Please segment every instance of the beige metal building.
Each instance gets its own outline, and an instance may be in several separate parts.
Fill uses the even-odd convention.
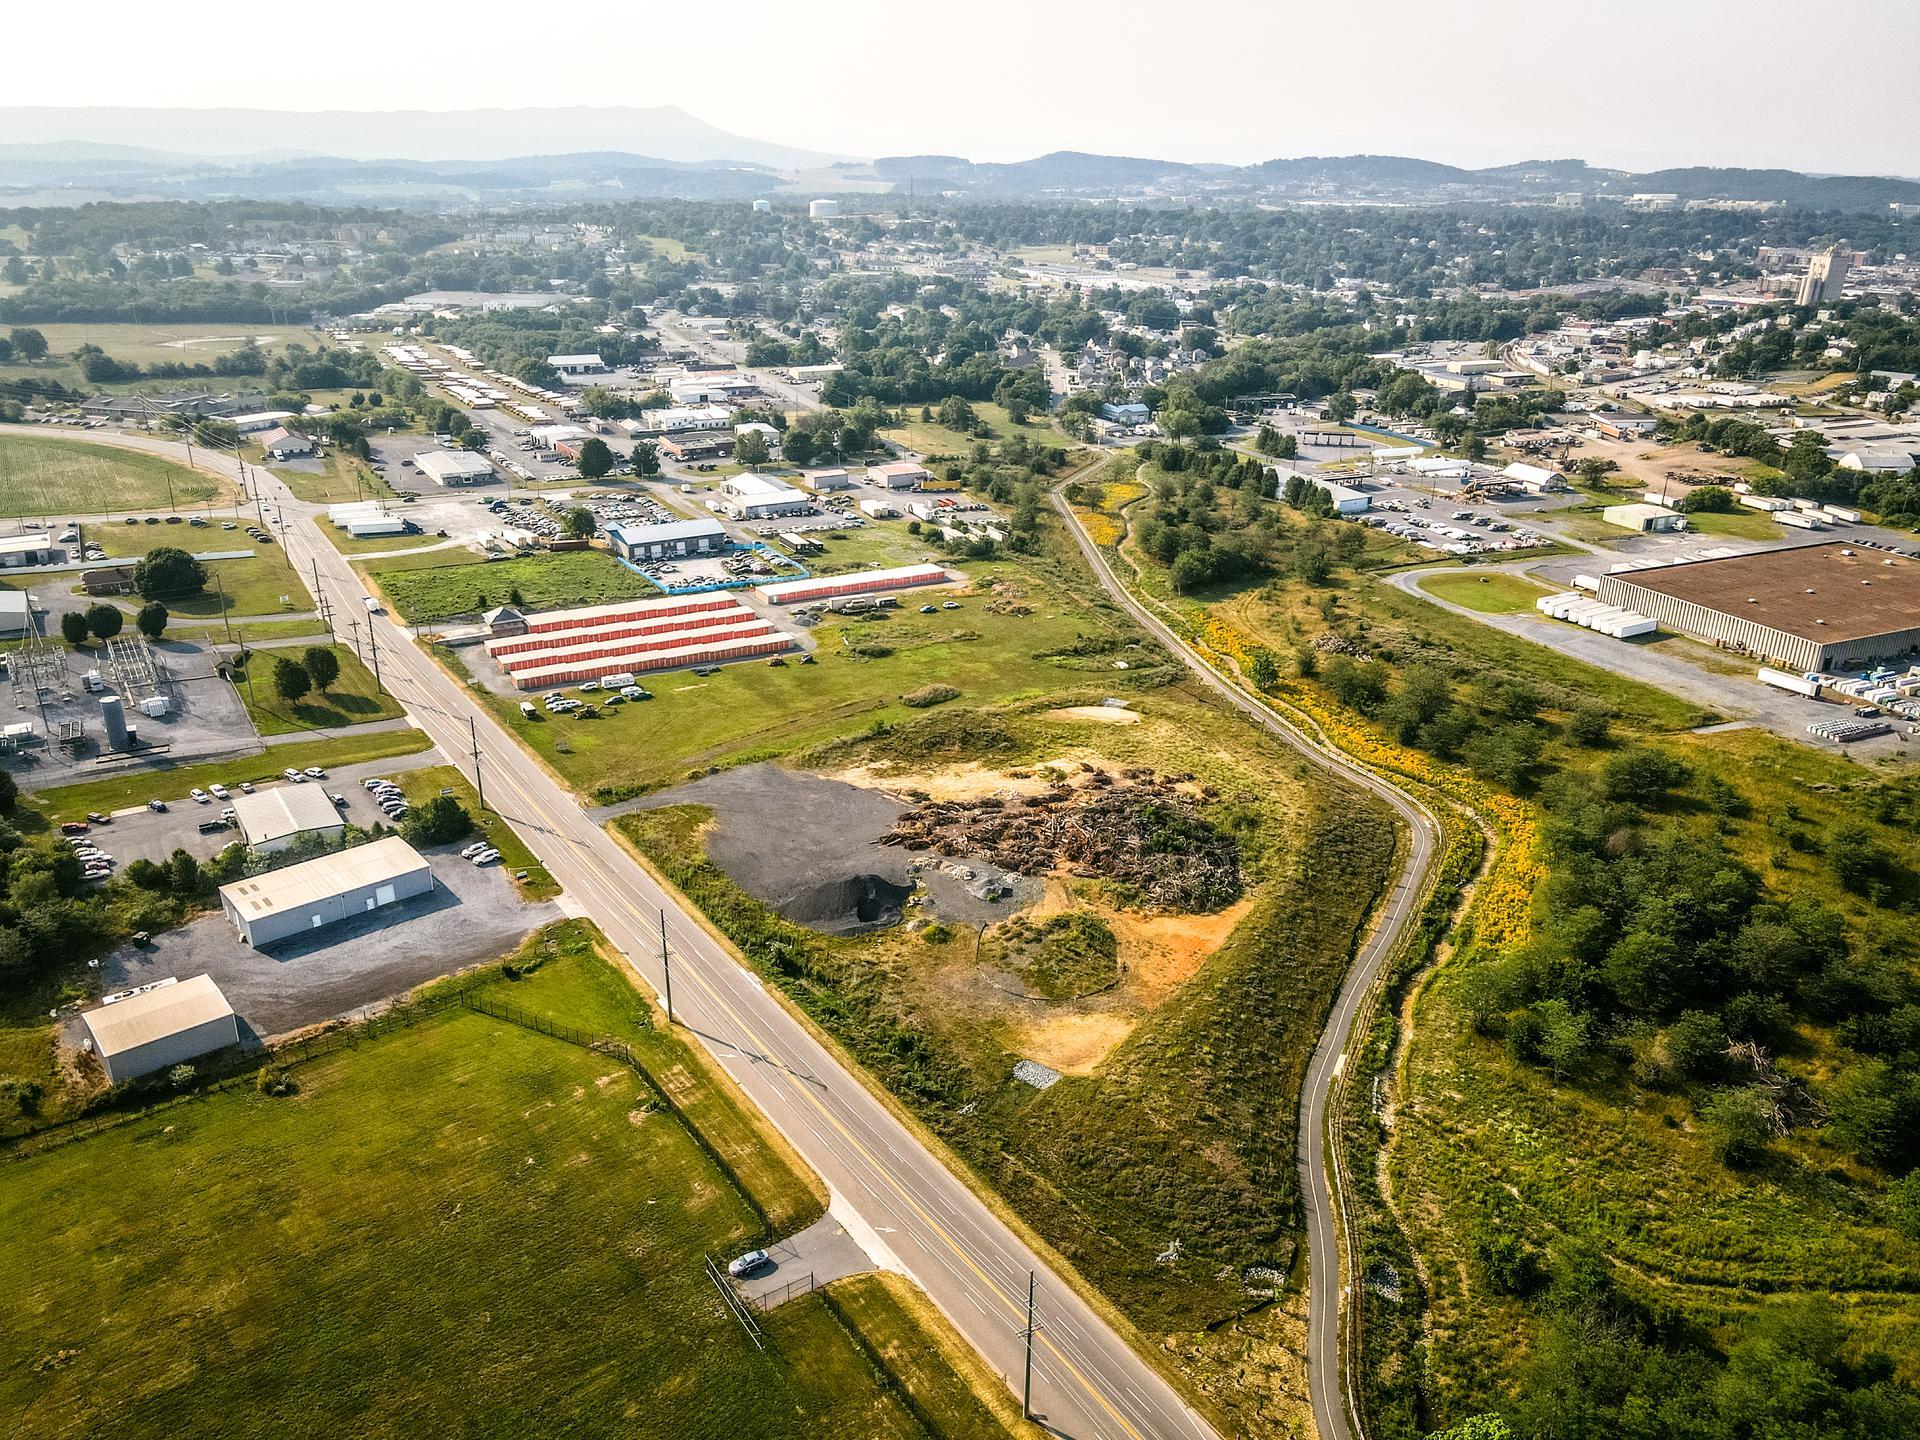
[[[428,861],[396,835],[220,887],[221,905],[243,939],[256,948],[294,937],[431,892],[435,881]]]
[[[175,1065],[239,1042],[237,1015],[210,976],[203,974],[178,982],[144,990],[85,1013],[82,1017],[109,1081],[115,1083]]]
[[[318,834],[336,838],[344,832],[346,822],[321,785],[291,783],[251,794],[234,794],[231,805],[249,847],[264,851],[280,850],[305,834]]]

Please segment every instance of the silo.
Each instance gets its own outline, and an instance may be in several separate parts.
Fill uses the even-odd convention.
[[[109,694],[101,697],[100,703],[102,720],[108,748],[116,750],[129,749],[129,735],[125,721],[122,700],[117,694]]]

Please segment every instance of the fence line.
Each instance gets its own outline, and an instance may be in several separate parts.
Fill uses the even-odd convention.
[[[802,1276],[776,1289],[751,1298],[749,1302],[757,1309],[764,1311],[771,1310],[795,1297],[812,1293],[816,1287],[814,1271]]]
[[[938,1440],[944,1433],[904,1380],[890,1365],[883,1354],[852,1321],[830,1288],[819,1291],[823,1303],[854,1344],[881,1377],[883,1387],[897,1399],[925,1434]]]
[[[740,1324],[757,1349],[764,1353],[768,1347],[768,1340],[749,1308],[744,1303],[710,1253],[702,1253],[706,1273],[721,1295],[726,1306]]]

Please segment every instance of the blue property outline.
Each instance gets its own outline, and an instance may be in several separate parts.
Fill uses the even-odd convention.
[[[746,577],[713,581],[697,585],[669,588],[626,558],[615,555],[616,562],[632,572],[667,596],[682,596],[752,588],[767,584],[780,583],[788,580],[813,578],[812,572],[799,561],[762,543],[742,544],[730,542],[718,555],[745,552],[755,553],[769,561],[792,567],[798,571],[797,575],[776,574],[765,578]]]

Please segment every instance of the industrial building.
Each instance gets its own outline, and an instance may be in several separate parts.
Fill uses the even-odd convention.
[[[221,905],[243,940],[254,947],[264,947],[431,892],[435,884],[430,864],[404,840],[395,835],[220,887]]]
[[[558,373],[564,375],[595,374],[607,369],[599,353],[583,353],[581,354],[551,355],[547,357],[547,364]]]
[[[1686,518],[1678,512],[1656,504],[1638,502],[1605,507],[1601,513],[1605,523],[1637,533],[1660,533],[1680,531],[1686,529]]]
[[[856,486],[845,468],[825,468],[805,471],[801,477],[802,484],[816,493],[826,493],[852,490]]]
[[[50,544],[45,534],[23,534],[0,538],[0,568],[16,568],[47,564],[50,558]]]
[[[912,462],[891,462],[868,467],[867,482],[891,490],[918,488],[925,479],[929,478],[929,473],[924,467]]]
[[[839,201],[831,199],[819,198],[809,202],[808,213],[809,219],[815,221],[826,221],[838,218],[840,214]]]
[[[415,462],[419,472],[443,487],[453,487],[491,482],[496,477],[493,467],[484,456],[471,452],[428,451],[417,456]]]
[[[919,564],[887,569],[854,572],[843,575],[811,578],[762,586],[757,593],[773,604],[800,604],[850,595],[917,586],[949,583],[952,578],[942,567],[934,564]]]
[[[721,488],[723,502],[736,517],[743,520],[756,520],[811,513],[814,507],[810,497],[785,482],[765,475],[748,472],[723,481]]]
[[[672,558],[719,553],[728,547],[729,540],[719,522],[711,519],[694,519],[642,525],[613,525],[606,532],[615,554],[634,563],[652,562]]]
[[[486,642],[487,651],[519,690],[542,689],[616,674],[713,663],[780,654],[795,647],[792,638],[731,595],[707,594],[636,601],[529,616],[525,634],[497,637]]]
[[[1311,476],[1306,476],[1310,483],[1329,497],[1335,513],[1341,515],[1353,515],[1366,512],[1370,507],[1370,497],[1364,492],[1327,480]]]
[[[345,819],[320,785],[290,783],[250,794],[233,794],[231,801],[237,822],[250,848],[263,851],[280,850],[309,834],[336,838],[344,834]]]
[[[0,589],[0,638],[29,635],[34,630],[29,592]]]
[[[113,999],[81,1016],[109,1082],[116,1083],[177,1065],[239,1042],[238,1023],[234,1010],[210,976],[203,974],[182,981],[164,981]]]
[[[1843,669],[1920,648],[1920,562],[1832,542],[1599,576],[1597,599],[1652,617],[1665,627],[1801,672]]]

